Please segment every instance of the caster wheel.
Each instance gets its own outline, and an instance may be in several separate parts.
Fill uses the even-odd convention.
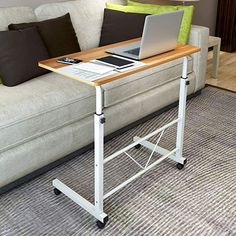
[[[184,164],[179,163],[178,162],[176,166],[178,170],[179,169],[180,170],[184,168],[185,164],[187,163],[187,159],[185,159]]]
[[[53,189],[55,195],[60,195],[61,193],[61,191],[55,188],[54,187],[54,191]]]
[[[137,145],[133,147],[136,149],[140,149],[141,148],[141,144],[137,144]]]
[[[97,226],[100,230],[101,229],[105,228],[106,224],[108,221],[108,217],[106,217],[105,219],[104,217],[104,222],[98,221],[97,222]]]

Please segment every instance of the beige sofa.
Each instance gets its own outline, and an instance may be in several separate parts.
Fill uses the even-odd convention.
[[[93,114],[95,110],[95,92],[94,88],[53,73],[49,73],[15,87],[6,87],[0,84],[0,193],[49,168],[49,163],[59,163],[62,158],[84,147],[93,142]],[[181,74],[181,59],[172,62],[103,86],[105,103],[105,112],[107,119],[105,131],[107,135],[112,133],[177,101],[179,88],[179,78]],[[57,17],[70,12],[73,24],[82,50],[98,46],[103,18],[104,0],[77,0],[58,3],[45,4],[34,9],[28,7],[0,8],[0,30],[6,30],[8,24],[41,20]],[[205,78],[209,29],[198,26],[192,26],[190,38],[190,44],[201,47],[201,52],[189,58],[188,65],[188,70],[190,82],[188,93],[193,94],[205,87]],[[112,1],[117,3],[122,1]]]

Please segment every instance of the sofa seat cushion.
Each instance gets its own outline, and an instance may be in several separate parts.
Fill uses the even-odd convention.
[[[75,122],[93,113],[95,109],[95,89],[92,87],[81,83],[75,80],[68,79],[62,76],[57,75],[53,73],[51,73],[35,78],[35,79],[11,88],[0,84],[0,130],[1,134],[0,145],[0,152],[2,152],[33,139],[41,136]]]
[[[182,73],[182,65],[183,59],[179,59],[153,68],[143,71],[139,73],[131,75],[123,79],[119,80],[103,85],[104,93],[104,100],[105,102],[103,106],[108,107],[128,99],[132,97],[150,90],[169,82],[180,78]],[[188,73],[193,72],[193,62],[192,57],[188,57]]]

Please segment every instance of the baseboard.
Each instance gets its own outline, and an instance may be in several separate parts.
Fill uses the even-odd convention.
[[[1,188],[0,189],[0,194],[6,193],[14,188],[18,187],[23,184],[28,182],[33,179],[49,171],[58,166],[63,164],[68,161],[92,149],[94,145],[93,143],[90,144],[64,157],[41,168],[17,180]],[[111,134],[110,134],[105,137],[105,142],[106,142],[119,135],[155,117],[165,112],[174,107],[178,106],[178,101],[177,101],[141,119],[132,123],[127,126],[116,131]],[[196,92],[195,93],[188,96],[188,99],[190,99],[197,96],[201,94],[201,90],[200,90]]]

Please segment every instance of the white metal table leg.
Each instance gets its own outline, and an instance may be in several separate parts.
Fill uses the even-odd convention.
[[[187,88],[189,84],[189,80],[187,78],[187,61],[188,63],[187,57],[184,57],[183,60],[182,76],[180,82],[179,104],[178,115],[178,119],[176,119],[177,123],[177,127],[176,148],[176,152],[169,156],[167,157],[170,159],[178,163],[177,166],[178,169],[182,169],[187,160],[183,157],[183,147],[184,137],[185,115],[186,106],[187,94]],[[167,155],[170,151],[166,149],[161,147],[141,138],[136,136],[133,139],[135,142],[140,141],[140,145],[155,153],[161,154],[163,157],[163,155]]]
[[[95,165],[95,208],[98,214],[104,213],[103,212],[103,195],[104,189],[103,191],[104,173],[104,128],[105,118],[102,110],[103,108],[103,98],[102,89],[100,86],[96,86],[96,113],[94,116],[94,132],[95,154],[94,159]],[[103,223],[106,223],[104,222],[108,219],[104,219]]]
[[[95,153],[95,204],[90,203],[90,202],[81,196],[59,180],[57,179],[53,180],[53,186],[55,187],[54,192],[58,196],[61,192],[72,200],[77,204],[82,207],[92,215],[98,220],[97,224],[99,228],[103,228],[108,221],[108,217],[103,211],[103,202],[104,198],[103,193],[103,172],[104,160],[103,162],[104,156],[104,126],[105,120],[104,115],[102,111],[103,105],[103,98],[102,89],[99,85],[96,89],[96,113],[94,116],[94,131]]]
[[[185,158],[183,158],[183,147],[184,137],[185,117],[186,104],[187,96],[187,89],[189,82],[187,79],[187,64],[188,62],[187,57],[184,57],[183,60],[182,77],[180,81],[180,87],[179,102],[178,117],[179,119],[177,127],[177,131],[176,148],[177,148],[176,157],[177,161],[181,164],[185,164]]]

